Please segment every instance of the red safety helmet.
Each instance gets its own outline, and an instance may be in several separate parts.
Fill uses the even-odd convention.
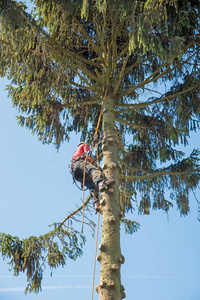
[[[82,144],[85,144],[85,142],[80,142],[77,147],[78,147]]]

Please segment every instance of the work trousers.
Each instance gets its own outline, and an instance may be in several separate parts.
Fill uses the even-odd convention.
[[[102,170],[95,166],[89,162],[85,163],[85,159],[78,159],[78,160],[72,163],[72,172],[74,176],[75,179],[83,184],[84,168],[85,170],[85,179],[84,186],[86,186],[89,190],[93,201],[93,205],[95,205],[95,203],[99,202],[99,193],[98,184],[105,179],[105,177]]]

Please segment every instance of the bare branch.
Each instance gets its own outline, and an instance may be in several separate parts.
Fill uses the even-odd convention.
[[[143,129],[146,130],[151,128],[149,127],[140,125],[132,124],[122,119],[115,117],[115,121],[118,122],[122,123],[132,128],[137,129]]]
[[[126,168],[127,169],[131,171],[132,173],[132,171],[139,172],[148,173],[148,171],[143,169],[139,169],[137,168],[131,167],[121,159],[119,158],[118,157],[119,162],[125,166]]]
[[[82,85],[74,81],[68,80],[68,82],[72,85],[76,86],[76,87],[90,91],[96,92],[102,95],[103,95],[103,93],[101,89],[101,87],[89,86]]]
[[[166,97],[166,96],[159,98],[158,99],[147,102],[135,104],[130,105],[129,108],[122,110],[117,112],[117,114],[121,114],[129,112],[133,110],[143,108],[153,104],[161,103],[168,100],[173,100],[174,97],[177,97],[182,95],[200,86],[200,82],[197,83],[197,84],[187,89],[177,93],[170,95]]]
[[[83,205],[82,205],[74,211],[69,214],[59,225],[57,229],[58,229],[63,225],[64,225],[65,222],[73,216],[80,211],[81,211],[81,210],[83,207]],[[89,196],[85,202],[84,205],[85,206],[88,204],[91,198],[91,196]]]

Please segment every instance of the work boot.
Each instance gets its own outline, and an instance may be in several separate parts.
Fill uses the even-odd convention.
[[[99,186],[99,191],[102,192],[103,192],[111,187],[115,184],[115,180],[113,179],[109,180],[106,180],[105,182],[105,180],[99,183],[98,188]]]

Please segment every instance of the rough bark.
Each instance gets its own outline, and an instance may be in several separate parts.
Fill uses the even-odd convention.
[[[125,261],[121,254],[120,243],[120,207],[118,191],[119,191],[119,173],[117,165],[118,161],[117,159],[118,155],[118,143],[117,136],[113,136],[105,140],[103,147],[104,164],[103,167],[105,175],[109,179],[115,179],[115,185],[111,188],[102,194],[102,240],[99,246],[100,252],[97,259],[99,260],[101,266],[100,277],[100,281],[97,287],[97,291],[99,294],[99,300],[108,300],[112,299],[119,300],[125,296],[123,287],[121,285],[121,264]],[[116,134],[116,130],[114,118],[114,100],[109,96],[107,96],[105,103],[103,114],[103,129],[104,137]]]

